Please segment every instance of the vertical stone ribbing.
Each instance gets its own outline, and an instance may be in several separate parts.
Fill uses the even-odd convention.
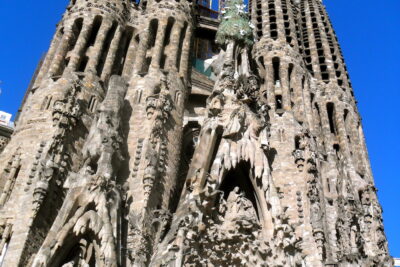
[[[104,47],[104,42],[106,38],[108,32],[111,28],[112,26],[112,22],[107,21],[103,21],[103,22],[100,27],[96,40],[94,45],[89,52],[90,54],[88,63],[86,68],[85,71],[91,72],[95,74],[97,74],[97,69],[101,55],[101,53]]]
[[[156,39],[155,44],[152,51],[152,58],[150,67],[152,71],[160,68],[160,64],[163,53],[165,48],[164,45],[164,41],[166,37],[167,20],[161,20],[160,22],[159,20],[159,25],[158,30],[156,34]]]
[[[197,71],[193,72],[200,87],[191,81],[193,39],[212,30],[216,23],[212,18],[194,17],[197,8],[193,1],[142,1],[138,4],[127,0],[77,0],[71,1],[55,35],[12,139],[0,157],[1,184],[5,185],[0,197],[0,230],[4,229],[0,242],[0,251],[6,251],[3,266],[64,266],[72,264],[134,266],[184,265],[203,266],[270,265],[289,266],[374,266],[389,262],[380,206],[377,199],[361,124],[337,38],[321,1],[317,0],[249,0],[251,19],[254,26],[254,47],[227,45],[228,55],[214,90],[210,91],[213,81]],[[183,161],[188,162],[186,181],[180,171]],[[199,137],[193,132],[186,136],[187,130],[199,129]]]
[[[178,54],[181,47],[180,43],[183,35],[184,35],[183,31],[184,27],[182,22],[175,22],[172,28],[171,33],[170,40],[171,38],[171,47],[167,53],[169,54],[168,58],[167,67],[173,69],[177,72],[177,66]]]
[[[149,38],[151,38],[150,35],[149,31],[145,30],[147,31],[142,32],[140,39],[140,43],[139,43],[137,51],[137,55],[135,61],[133,69],[134,70],[133,73],[136,74],[140,73],[145,63],[146,59],[147,50],[149,46]],[[149,26],[150,25],[146,26],[149,27]]]
[[[128,48],[124,65],[123,70],[122,76],[126,78],[130,76],[132,73],[133,69],[133,65],[138,52],[139,37],[136,30],[134,28],[132,32],[132,37],[130,43],[128,44]]]
[[[180,56],[179,71],[180,76],[187,80],[189,76],[190,66],[191,65],[190,60],[190,52],[192,45],[193,26],[188,26],[185,30],[185,36],[183,40],[182,38],[182,55]]]
[[[65,32],[62,39],[61,38],[60,44],[55,54],[51,64],[48,71],[47,76],[50,77],[54,76],[59,74],[59,70],[63,67],[60,65],[62,65],[73,41],[74,34],[72,28],[73,27],[66,27],[64,30]]]
[[[70,56],[70,60],[68,65],[67,68],[68,71],[77,71],[77,69],[82,59],[85,55],[84,54],[86,46],[87,46],[88,38],[92,30],[93,25],[92,23],[87,21],[88,20],[84,20],[84,22],[82,30],[78,40],[77,41],[75,47]]]
[[[121,38],[123,37],[123,33],[124,29],[120,27],[119,26],[114,37],[111,42],[109,50],[105,61],[103,70],[101,74],[101,79],[107,81],[112,74],[114,65],[117,65],[117,60],[122,60],[121,58],[117,58],[117,52],[121,43]]]

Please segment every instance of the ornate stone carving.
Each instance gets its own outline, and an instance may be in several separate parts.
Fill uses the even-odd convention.
[[[116,248],[118,235],[117,233],[120,226],[119,215],[121,196],[120,190],[117,184],[117,175],[120,163],[123,159],[121,151],[122,131],[120,124],[120,118],[123,106],[126,89],[125,81],[117,76],[111,76],[109,90],[104,100],[98,108],[98,112],[90,130],[82,151],[85,160],[79,172],[75,174],[71,174],[67,182],[69,189],[59,215],[52,228],[55,234],[47,237],[34,261],[33,266],[47,266],[55,262],[61,262],[62,266],[86,266],[91,261],[95,261],[97,265],[113,267],[119,264]],[[77,248],[72,250],[70,255],[63,255],[66,259],[60,259],[59,251],[65,247],[71,247],[73,240],[78,240]],[[88,235],[88,230],[98,239],[99,243]],[[45,183],[37,188],[36,193],[39,189],[46,191]]]
[[[149,138],[149,145],[146,154],[146,159],[147,165],[143,179],[143,184],[145,192],[146,198],[149,197],[155,181],[158,176],[162,174],[166,155],[166,144],[167,138],[165,128],[166,130],[166,124],[172,110],[172,101],[169,93],[168,76],[162,76],[160,80],[160,84],[153,88],[154,95],[149,96],[146,101],[146,109],[147,117],[151,122],[151,134]]]
[[[35,173],[35,178],[36,184],[33,193],[33,209],[35,215],[37,213],[47,194],[51,182],[54,178],[54,182],[57,186],[61,186],[66,178],[70,163],[70,157],[68,153],[68,146],[72,141],[70,137],[81,115],[81,109],[78,97],[81,87],[78,78],[74,73],[59,81],[60,91],[64,93],[61,98],[55,100],[52,113],[53,121],[53,126],[55,130],[52,138],[43,149],[45,151],[40,153],[41,158],[38,162]]]

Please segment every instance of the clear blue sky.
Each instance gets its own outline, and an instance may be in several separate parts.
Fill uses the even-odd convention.
[[[400,121],[399,117],[400,95],[400,76],[399,57],[400,31],[399,0],[324,0],[340,41],[349,70],[363,119],[363,123],[376,184],[379,190],[379,197],[384,210],[385,229],[388,237],[391,254],[400,258]],[[24,1],[4,1],[0,6],[0,76],[2,92],[0,96],[0,110],[15,114],[39,59],[47,49],[55,28],[67,4],[67,0],[52,0],[42,1],[26,0]]]

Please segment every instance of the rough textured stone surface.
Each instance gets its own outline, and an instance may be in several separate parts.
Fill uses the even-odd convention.
[[[13,128],[4,125],[0,125],[0,153],[2,152],[8,143],[13,132]]]
[[[359,115],[339,45],[323,5],[319,0],[250,0],[248,16],[238,0],[222,1],[231,11],[221,15],[225,25],[219,35],[220,50],[210,60],[213,75],[191,68],[202,40],[216,35],[218,22],[214,14],[190,1],[142,0],[139,4],[126,0],[73,0],[69,5],[57,29],[50,47],[25,98],[14,134],[0,156],[1,183],[0,208],[0,246],[2,266],[339,266],[392,266],[383,229],[382,211],[377,198]],[[234,19],[243,25],[237,29]]]

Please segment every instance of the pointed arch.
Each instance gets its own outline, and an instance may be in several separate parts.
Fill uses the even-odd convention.
[[[74,190],[68,194],[66,198],[72,201],[66,201],[61,209],[59,214],[51,229],[49,234],[39,251],[34,260],[33,267],[52,266],[62,266],[68,263],[75,263],[75,261],[80,260],[92,266],[116,267],[118,264],[118,259],[116,245],[115,225],[113,223],[112,215],[109,209],[110,200],[107,196],[108,193],[99,191],[95,192],[85,192],[85,188],[80,190]],[[89,264],[94,261],[93,265]],[[78,266],[82,266],[77,262]]]

